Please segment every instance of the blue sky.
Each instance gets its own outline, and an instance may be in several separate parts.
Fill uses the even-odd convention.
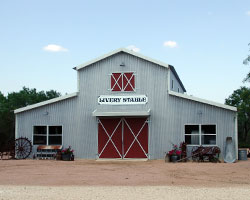
[[[15,1],[0,1],[0,91],[6,94],[13,91],[18,91],[24,86],[41,90],[55,89],[63,94],[76,91],[76,72],[71,68],[121,47],[135,46],[139,53],[175,66],[176,70],[187,89],[187,94],[222,103],[236,89],[242,85],[249,86],[249,83],[243,84],[242,81],[250,68],[242,64],[243,59],[249,54],[250,32],[250,0],[235,1],[231,0],[217,0],[203,1],[199,0],[179,1],[156,1],[129,0],[123,1],[116,0],[98,1],[62,1],[52,0],[35,1],[31,0]],[[58,46],[47,46],[52,44]]]

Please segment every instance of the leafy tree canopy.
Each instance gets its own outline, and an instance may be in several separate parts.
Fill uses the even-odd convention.
[[[249,146],[250,148],[250,137],[249,139],[250,131],[250,88],[246,87],[241,87],[241,88],[234,91],[232,95],[231,95],[225,100],[225,104],[237,107],[238,113],[238,126],[239,140],[239,144],[242,146]]]
[[[9,93],[7,97],[7,101],[9,105],[9,107],[13,110],[30,105],[44,101],[57,97],[59,97],[61,94],[53,90],[52,90],[45,92],[43,91],[37,92],[36,89],[31,89],[24,87],[23,87],[22,91]]]

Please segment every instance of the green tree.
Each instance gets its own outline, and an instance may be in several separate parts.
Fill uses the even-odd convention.
[[[250,55],[248,55],[247,58],[244,59],[243,64],[248,65],[250,62]],[[244,78],[244,82],[248,82],[246,81],[250,82],[250,73],[249,71],[245,79]],[[250,46],[250,42],[248,45]]]
[[[15,131],[15,119],[14,110],[23,107],[37,103],[61,96],[61,94],[53,90],[52,90],[45,92],[43,91],[37,92],[36,89],[31,89],[24,87],[23,88],[23,89],[18,92],[14,92],[10,93],[6,96],[4,96],[0,91],[0,145],[4,144],[7,140],[14,139]]]
[[[3,141],[7,139],[7,133],[6,135],[7,130],[6,122],[5,118],[7,113],[8,115],[8,111],[6,107],[6,99],[4,95],[0,92],[0,144],[0,146],[2,142],[1,141]]]
[[[246,87],[241,87],[241,88],[234,91],[232,95],[231,95],[225,100],[225,104],[237,107],[238,113],[238,126],[239,142],[239,146],[243,147],[244,146],[250,146],[250,88]]]

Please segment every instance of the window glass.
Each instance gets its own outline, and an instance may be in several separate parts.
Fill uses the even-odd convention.
[[[40,136],[34,135],[33,140],[33,144],[36,145],[46,145],[47,143],[47,137],[45,136]]]
[[[49,145],[61,145],[62,143],[62,126],[49,126]]]
[[[201,128],[202,134],[216,134],[216,126],[214,125],[201,125]]]
[[[190,145],[216,145],[216,125],[185,125],[185,142]]]
[[[33,144],[36,145],[62,145],[62,126],[48,126],[48,134],[47,131],[47,126],[34,126],[33,139]],[[47,142],[47,138],[48,136],[48,140]]]
[[[185,134],[199,134],[199,125],[185,125]]]
[[[216,126],[214,125],[201,125],[201,140],[202,144],[207,145],[216,145]]]
[[[62,133],[62,126],[49,126],[49,135],[61,135]]]
[[[62,136],[49,136],[49,145],[62,145]]]
[[[185,142],[190,145],[199,145],[199,125],[185,125]]]
[[[34,126],[33,132],[34,130],[33,137],[33,144],[36,145],[46,145],[47,143],[47,127],[45,126]]]
[[[202,135],[201,137],[201,141],[202,145],[216,145],[216,136],[214,135]]]
[[[190,145],[199,145],[199,135],[185,135],[185,142]]]
[[[46,135],[47,133],[47,126],[34,126],[34,134],[39,135]]]

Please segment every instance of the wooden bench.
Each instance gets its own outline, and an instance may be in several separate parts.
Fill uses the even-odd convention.
[[[62,150],[62,146],[60,145],[39,145],[37,148],[36,158],[39,159],[54,159],[56,158],[56,154],[60,151]]]

